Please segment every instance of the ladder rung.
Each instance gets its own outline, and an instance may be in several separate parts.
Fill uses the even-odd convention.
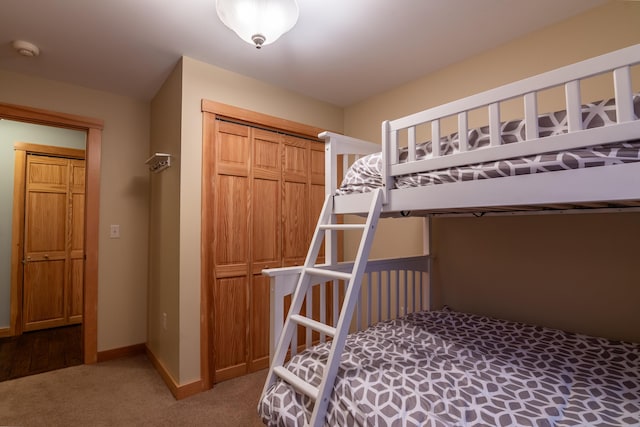
[[[353,274],[339,271],[325,269],[309,267],[310,268],[306,268],[306,272],[312,274],[331,278],[345,280],[350,280]]]
[[[314,400],[317,400],[319,392],[318,389],[300,378],[282,366],[278,366],[273,368],[273,372],[278,376],[294,387],[298,391],[306,395]]]
[[[364,229],[366,225],[364,224],[320,224],[318,229],[327,230],[360,230]]]
[[[323,333],[332,337],[335,336],[336,330],[335,328],[331,326],[324,323],[319,322],[313,319],[300,315],[292,315],[291,319],[300,324],[311,328],[315,330]]]

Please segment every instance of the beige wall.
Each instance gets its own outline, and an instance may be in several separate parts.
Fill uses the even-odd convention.
[[[640,42],[640,2],[614,1],[606,5],[511,42],[438,71],[390,91],[378,95],[345,109],[345,133],[380,143],[380,123],[387,119],[393,119],[504,84]]]
[[[591,214],[435,219],[432,230],[436,260],[435,280],[439,285],[440,300],[456,309],[480,313],[606,337],[640,342],[640,285],[640,272],[636,257],[640,250],[640,213],[622,213],[617,214]]]
[[[8,72],[0,71],[0,102],[22,105],[101,119],[104,123],[101,159],[100,219],[98,289],[98,352],[146,342],[147,254],[148,232],[147,228],[148,206],[148,173],[144,165],[149,149],[149,108],[148,103],[104,92]],[[109,239],[109,224],[119,224],[121,228],[121,239]]]
[[[640,283],[639,273],[628,260],[628,253],[639,253],[640,214],[622,214],[561,217],[527,217],[486,219],[480,222],[476,218],[440,219],[434,223],[434,253],[438,270],[437,285],[442,287],[441,302],[453,304],[455,308],[542,323],[605,335],[640,340],[640,311],[628,304],[600,304],[604,301],[624,302],[625,297],[629,300],[640,301],[638,286],[631,290],[630,283]],[[380,121],[395,118],[580,60],[640,42],[640,2],[611,2],[604,6],[511,42],[345,109],[345,134],[380,142]],[[408,223],[404,220],[387,220],[393,222],[393,231],[387,231],[384,240],[377,238],[374,253],[422,253],[422,243],[411,236],[421,236],[420,222]],[[522,288],[547,280],[553,272],[562,271],[564,276],[556,283],[569,283],[557,292],[564,293],[561,299],[541,287],[537,298],[525,298],[530,292],[516,292],[513,280],[497,271],[514,272],[527,277]],[[540,240],[536,240],[539,251],[533,259],[535,275],[531,275],[526,261],[516,249],[506,250],[499,242],[508,241],[512,246],[514,237],[530,230],[538,230],[539,234],[525,234],[530,239],[546,239],[549,243],[540,245]],[[599,81],[583,85],[583,95],[590,99],[607,96]],[[503,267],[481,268],[484,262],[501,261]],[[614,266],[602,265],[603,250]],[[633,86],[640,91],[640,77],[636,71]],[[608,232],[594,232],[611,229],[611,223],[627,225]],[[555,245],[558,235],[572,243]],[[583,243],[591,244],[591,252],[578,246]],[[579,278],[571,281],[567,267]],[[618,239],[616,233],[625,233],[627,237]],[[478,252],[481,258],[471,258]],[[580,251],[567,249],[575,246]]]
[[[180,385],[187,384],[200,379],[200,274],[202,126],[201,99],[207,99],[313,126],[342,132],[343,122],[342,109],[185,57],[180,64],[182,85],[180,146],[177,155],[180,167],[175,169],[179,175],[165,178],[171,181],[171,186],[179,185],[179,189],[169,197],[180,208],[176,219],[179,228],[178,247],[178,265],[171,264],[170,279],[163,279],[160,296],[156,297],[153,290],[150,305],[150,331],[158,331],[158,315],[162,310],[159,305],[164,304],[168,313],[177,315],[177,330],[164,335],[154,333],[155,345],[159,352],[156,356],[163,362]],[[155,140],[156,120],[176,113],[166,105],[179,102],[175,97],[178,71],[174,71],[169,81],[153,102],[153,132]],[[150,277],[157,277],[160,265],[152,260]],[[165,136],[168,148],[177,152],[178,146]],[[175,224],[167,224],[169,232],[173,234]],[[173,352],[177,348],[179,353],[177,364]],[[172,118],[171,131],[173,137],[175,122]],[[158,283],[151,283],[152,289],[157,287]],[[155,201],[156,193],[153,189],[153,196]]]
[[[148,328],[147,346],[177,382],[178,378],[180,341],[179,328],[179,290],[180,208],[181,139],[182,83],[182,66],[179,62],[151,102],[151,139],[149,156],[156,152],[172,154],[172,166],[158,173],[151,174],[149,229],[149,263]],[[166,314],[166,329],[163,319]]]

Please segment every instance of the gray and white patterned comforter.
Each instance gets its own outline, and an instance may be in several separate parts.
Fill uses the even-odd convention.
[[[349,337],[328,408],[326,426],[640,426],[640,344],[619,342],[495,319],[445,309],[440,311],[414,313],[401,319],[383,322]],[[308,399],[295,393],[290,385],[278,380],[259,403],[258,410],[264,422],[272,426],[302,426],[311,412]],[[320,382],[322,369],[328,357],[328,345],[322,344],[293,357],[286,368],[317,386]]]
[[[638,140],[616,143],[561,152],[557,152],[451,168],[447,169],[401,176],[396,178],[395,188],[404,188],[435,184],[510,176],[600,166],[605,166],[640,161],[640,138]],[[340,187],[335,194],[340,195],[368,192],[382,185],[382,156],[379,152],[364,157],[356,161],[347,172]],[[584,105],[582,109],[583,128],[588,129],[616,123],[615,100],[610,99]],[[541,115],[538,120],[539,124],[540,137],[567,133],[567,125],[566,110],[552,113]],[[523,120],[513,120],[501,124],[502,144],[525,141],[525,126]],[[469,130],[469,150],[475,150],[489,145],[489,126]],[[442,156],[458,152],[458,133],[441,138],[440,144]],[[417,145],[417,159],[429,158],[431,154],[431,141]],[[640,117],[640,93],[633,97],[636,117]],[[407,157],[406,148],[400,153],[400,162],[405,161]]]

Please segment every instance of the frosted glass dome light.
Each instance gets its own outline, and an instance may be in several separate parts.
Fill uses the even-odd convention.
[[[216,7],[217,13],[222,22],[236,33],[242,39],[250,44],[254,44],[258,49],[275,41],[283,34],[290,30],[297,22],[299,11],[296,0],[216,0]]]

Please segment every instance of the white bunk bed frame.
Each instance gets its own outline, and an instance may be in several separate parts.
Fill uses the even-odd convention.
[[[288,375],[283,366],[285,358],[333,334],[333,341],[340,341],[351,331],[364,329],[376,322],[402,316],[410,312],[430,309],[429,283],[430,255],[398,259],[367,261],[373,233],[365,232],[355,262],[338,263],[336,232],[351,227],[337,225],[336,216],[342,214],[369,214],[366,224],[374,232],[378,215],[393,215],[408,211],[428,218],[435,213],[503,211],[537,208],[609,207],[637,209],[640,204],[640,162],[604,167],[597,167],[397,189],[392,185],[396,176],[451,167],[640,138],[640,120],[634,117],[630,67],[640,63],[640,45],[635,45],[391,121],[382,123],[382,145],[328,132],[319,135],[326,141],[325,173],[327,198],[305,266],[264,270],[271,281],[271,310],[270,349],[272,364],[263,392],[263,396],[278,376],[288,382],[298,391],[311,397],[316,404],[308,424],[316,426],[323,425],[327,404],[342,350],[339,342],[333,348],[322,383],[318,388]],[[617,124],[582,130],[580,80],[611,72],[616,103]],[[354,159],[381,150],[383,158],[383,186],[379,191],[337,196],[332,196],[342,178],[337,172],[342,161],[344,172]],[[542,138],[538,136],[537,92],[557,86],[564,86],[568,124],[568,133]],[[458,154],[441,155],[436,143],[432,158],[416,160],[416,127],[430,122],[432,142],[440,140],[440,121],[449,116],[457,116],[460,147]],[[525,141],[502,145],[500,135],[500,103],[515,98],[524,99]],[[468,112],[487,107],[490,127],[490,147],[467,150]],[[303,305],[310,314],[314,306],[312,288],[321,287],[319,306],[311,321],[299,314]],[[398,154],[400,133],[407,136],[408,160],[400,164]],[[325,239],[325,265],[314,264],[323,238]],[[290,311],[285,320],[284,297],[293,293]],[[297,343],[297,328],[306,328],[305,343]],[[353,301],[341,303],[352,294],[357,294]],[[429,254],[429,241],[425,240],[425,254]],[[341,307],[345,320],[336,316]],[[331,296],[326,283],[333,283]],[[328,311],[335,314],[329,320]]]
[[[631,185],[625,186],[618,184],[637,180],[640,175],[640,163],[628,164],[613,168],[590,168],[507,177],[503,179],[476,180],[442,185],[433,185],[403,189],[393,189],[394,177],[412,173],[423,172],[470,164],[634,139],[640,137],[640,120],[634,120],[630,66],[640,63],[640,44],[564,67],[394,120],[382,122],[383,180],[384,202],[383,213],[407,211],[429,213],[462,209],[481,210],[528,205],[583,204],[591,202],[610,202],[636,200],[640,199],[640,188]],[[598,128],[582,129],[580,86],[580,80],[612,71],[618,124]],[[426,123],[432,123],[432,141],[440,140],[439,121],[450,116],[458,116],[458,131],[461,136],[459,153],[441,156],[435,144],[433,158],[415,161],[416,127]],[[538,111],[536,94],[541,91],[564,84],[568,125],[568,133],[538,138]],[[380,145],[324,131],[321,136],[326,141],[326,190],[331,192],[338,187],[341,179],[337,174],[338,156],[363,155],[380,151]],[[520,97],[524,98],[526,138],[523,142],[501,145],[499,103]],[[471,151],[466,150],[467,120],[468,112],[483,107],[489,109],[490,147]],[[370,202],[371,192],[335,197],[335,214],[355,214],[364,212]],[[409,160],[403,164],[398,162],[398,133],[408,131]]]

